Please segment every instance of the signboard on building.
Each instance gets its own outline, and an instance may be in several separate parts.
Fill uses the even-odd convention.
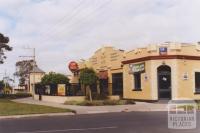
[[[65,96],[65,92],[66,88],[65,84],[58,84],[57,91],[58,91],[58,95],[61,96]]]
[[[159,54],[162,55],[167,55],[167,47],[160,47],[159,50]]]
[[[129,73],[134,73],[141,72],[139,73],[145,72],[145,63],[143,62],[144,63],[132,64],[129,65],[130,71]]]

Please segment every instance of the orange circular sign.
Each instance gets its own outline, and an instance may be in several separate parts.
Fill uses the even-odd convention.
[[[75,72],[79,70],[78,64],[74,61],[72,61],[70,62],[68,67],[71,72]]]

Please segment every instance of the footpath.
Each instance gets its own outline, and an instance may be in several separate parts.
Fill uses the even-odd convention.
[[[0,116],[0,119],[5,119],[20,118],[31,117],[50,116],[64,116],[68,115],[85,114],[92,114],[105,113],[124,112],[129,112],[138,111],[142,112],[159,111],[167,111],[167,103],[152,103],[140,102],[136,102],[136,104],[128,105],[124,105],[106,106],[84,106],[70,105],[66,105],[58,103],[48,102],[43,101],[35,100],[34,101],[32,97],[31,98],[15,99],[14,102],[22,103],[39,105],[43,105],[53,107],[68,109],[71,109],[75,111],[77,113],[68,113],[70,112],[64,113],[57,113],[39,114],[22,115],[10,116]]]
[[[106,106],[83,106],[71,105],[67,105],[56,103],[42,101],[36,100],[31,99],[33,98],[25,98],[21,99],[13,100],[13,101],[21,103],[34,104],[38,105],[42,105],[61,108],[68,109],[70,109],[75,110],[77,114],[84,114],[101,113],[118,112],[125,112],[140,111],[144,111],[142,112],[149,111],[167,111],[167,103],[152,103],[140,102],[136,102],[136,104],[128,105],[124,105]]]

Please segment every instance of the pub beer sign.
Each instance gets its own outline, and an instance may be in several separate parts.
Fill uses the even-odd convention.
[[[167,55],[167,47],[160,47],[159,50],[159,54],[162,55]]]
[[[130,71],[129,72],[130,74],[134,73],[138,73],[138,72],[142,73],[145,72],[145,63],[143,62],[144,63],[133,64],[129,64]]]

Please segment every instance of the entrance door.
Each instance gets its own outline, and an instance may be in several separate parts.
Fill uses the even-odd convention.
[[[99,74],[99,81],[100,89],[100,93],[104,95],[104,94],[107,95],[108,95],[108,71],[100,71]]]
[[[104,95],[108,95],[108,79],[101,79],[99,80],[100,88],[100,93]]]
[[[112,75],[112,94],[114,95],[118,95],[122,96],[123,94],[123,74],[121,73],[115,73],[113,74]]]
[[[159,99],[171,99],[171,69],[170,67],[166,65],[161,65],[163,66],[158,67],[157,71],[158,79],[158,95]]]

